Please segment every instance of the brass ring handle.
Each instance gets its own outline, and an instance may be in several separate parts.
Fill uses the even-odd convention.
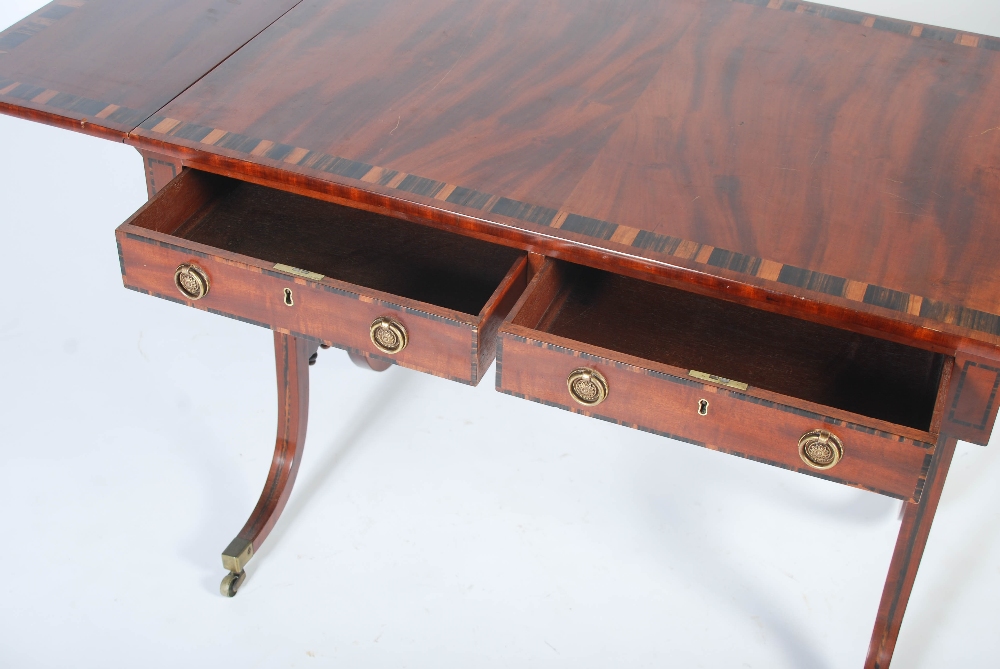
[[[607,382],[603,376],[595,370],[588,368],[579,368],[571,372],[567,379],[567,387],[572,398],[578,403],[585,406],[592,407],[600,404],[607,398],[609,390]]]
[[[208,294],[210,287],[208,276],[202,269],[192,264],[180,264],[175,271],[174,279],[175,285],[183,296],[188,299],[193,301],[198,300],[204,297]]]
[[[387,317],[381,317],[373,321],[370,327],[370,337],[373,344],[382,352],[392,355],[399,354],[408,344],[408,335],[404,326],[394,319]]]
[[[845,453],[842,441],[834,434],[826,430],[816,429],[806,433],[798,440],[798,449],[800,457],[809,467],[820,470],[829,470],[839,463]]]

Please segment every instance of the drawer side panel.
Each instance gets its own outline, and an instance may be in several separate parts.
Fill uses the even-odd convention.
[[[960,354],[956,357],[955,378],[946,406],[944,431],[962,440],[981,445],[986,445],[991,435],[1000,403],[1000,364],[987,359]]]

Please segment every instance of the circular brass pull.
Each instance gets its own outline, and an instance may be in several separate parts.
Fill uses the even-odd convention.
[[[570,394],[575,401],[582,405],[590,407],[598,405],[606,399],[609,391],[608,385],[604,377],[595,370],[587,368],[580,368],[571,372],[567,379],[567,386]]]
[[[397,354],[405,348],[408,342],[408,336],[405,327],[397,321],[388,317],[379,317],[370,325],[370,337],[373,344],[381,351],[388,354]]]
[[[809,466],[815,469],[823,470],[832,469],[842,458],[844,453],[843,442],[834,434],[826,430],[818,429],[803,434],[798,443],[798,449],[801,459]]]
[[[177,269],[174,276],[175,285],[184,297],[191,300],[198,300],[204,297],[208,294],[210,287],[209,280],[205,272],[195,265],[189,264],[180,264]]]

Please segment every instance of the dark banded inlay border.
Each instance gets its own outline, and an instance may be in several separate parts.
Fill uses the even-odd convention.
[[[690,241],[517,200],[341,157],[199,125],[155,114],[137,127],[154,135],[183,140],[197,148],[218,147],[244,156],[252,162],[272,161],[285,170],[295,166],[434,199],[477,211],[495,214],[553,229],[559,229],[589,237],[766,280],[1000,337],[1000,316],[875,285],[856,281]]]
[[[949,42],[968,47],[1000,51],[1000,38],[907,22],[900,20],[871,15],[847,9],[790,0],[729,0],[732,2],[770,9],[800,14],[805,14],[915,38]]]
[[[51,25],[86,4],[87,0],[55,0],[0,33],[0,58],[4,54],[19,46]]]
[[[134,127],[146,118],[147,114],[130,108],[87,98],[9,79],[0,76],[0,100],[4,98],[33,103],[44,108],[64,113],[68,112],[84,118],[97,125],[106,120],[126,126]]]

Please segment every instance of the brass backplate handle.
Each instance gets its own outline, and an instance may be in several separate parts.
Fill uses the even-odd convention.
[[[204,297],[208,294],[210,287],[208,276],[202,269],[195,265],[191,264],[182,264],[177,267],[174,277],[175,285],[179,291],[186,299],[193,300],[198,300]]]
[[[806,433],[798,440],[798,449],[800,457],[809,467],[820,470],[829,470],[839,463],[845,453],[843,443],[834,433],[821,429],[816,429]]]
[[[400,323],[391,317],[381,317],[374,320],[370,327],[370,337],[372,342],[381,352],[393,355],[400,353],[408,345],[408,334],[406,328]]]
[[[588,407],[592,407],[600,404],[607,398],[609,390],[607,382],[603,376],[596,370],[588,368],[579,368],[572,371],[567,379],[567,387],[572,398],[578,403]]]

